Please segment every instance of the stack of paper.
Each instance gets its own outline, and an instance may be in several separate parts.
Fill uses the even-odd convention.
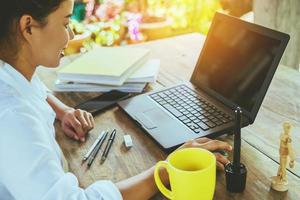
[[[63,91],[92,92],[106,92],[112,90],[117,90],[129,92],[142,92],[147,83],[156,81],[157,75],[159,70],[160,62],[158,59],[149,59],[148,61],[149,50],[141,48],[125,47],[98,47],[83,55],[74,61],[61,68],[57,72],[57,80],[55,84],[55,91]]]
[[[143,83],[133,83],[135,84],[126,83],[121,86],[114,86],[104,85],[85,83],[81,83],[67,82],[69,83],[60,82],[59,80],[55,83],[56,85],[56,91],[64,92],[68,91],[79,92],[107,92],[113,90],[115,90],[138,93],[144,90],[145,84]]]

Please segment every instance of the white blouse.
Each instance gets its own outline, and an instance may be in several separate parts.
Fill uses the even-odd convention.
[[[55,139],[55,131],[54,127],[55,113],[46,101],[47,95],[47,90],[45,86],[35,74],[30,82],[21,74],[10,65],[0,60],[0,200],[89,200],[114,200],[123,199],[116,186],[110,181],[97,181],[85,189],[80,188],[77,179],[73,173],[64,173],[61,160],[61,151]]]

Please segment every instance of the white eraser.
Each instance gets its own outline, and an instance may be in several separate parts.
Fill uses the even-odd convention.
[[[124,135],[124,143],[127,148],[129,148],[133,146],[133,143],[130,135]]]

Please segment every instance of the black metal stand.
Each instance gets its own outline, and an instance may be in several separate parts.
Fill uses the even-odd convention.
[[[240,107],[237,107],[235,111],[235,122],[236,120],[234,135],[234,153],[233,162],[230,163],[225,166],[226,183],[227,189],[228,191],[236,193],[239,193],[244,191],[246,185],[247,171],[246,166],[240,162],[241,139],[241,119],[242,111]]]

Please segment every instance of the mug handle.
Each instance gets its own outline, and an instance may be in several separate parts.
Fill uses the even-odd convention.
[[[154,177],[156,184],[161,193],[167,197],[167,198],[172,199],[173,199],[173,195],[172,191],[171,191],[165,187],[160,178],[159,173],[159,169],[162,167],[164,167],[167,171],[169,174],[169,166],[168,162],[164,161],[159,161],[155,166]]]

